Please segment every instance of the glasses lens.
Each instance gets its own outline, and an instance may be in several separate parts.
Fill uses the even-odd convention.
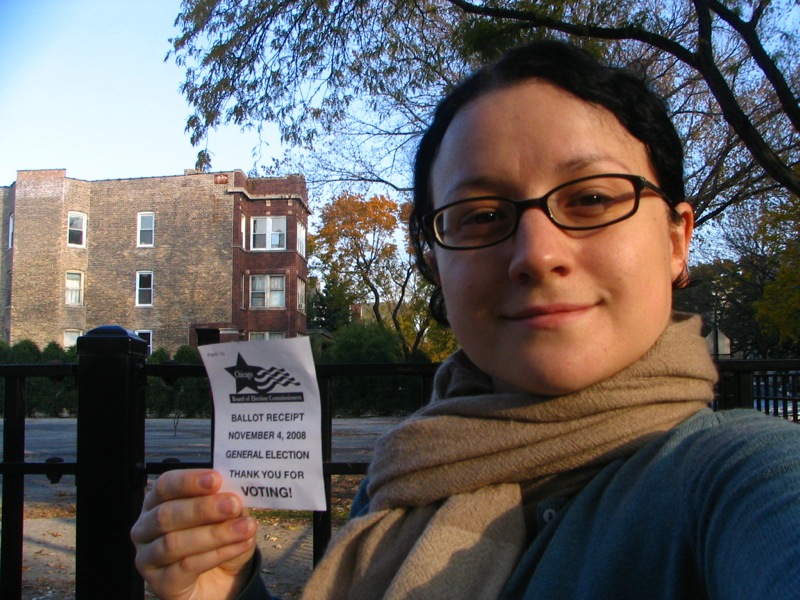
[[[434,222],[435,233],[440,242],[446,246],[461,248],[479,247],[497,242],[510,234],[514,230],[516,219],[513,201],[500,198],[478,198],[455,203],[446,207],[436,215]]]
[[[553,192],[547,199],[548,207],[556,222],[564,227],[585,228],[595,228],[628,217],[635,211],[637,193],[634,183],[630,180],[620,177],[599,177],[569,184]]]

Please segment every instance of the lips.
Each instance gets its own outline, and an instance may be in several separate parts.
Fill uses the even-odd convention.
[[[585,303],[553,303],[544,305],[534,305],[506,313],[503,318],[509,321],[520,322],[538,328],[551,329],[566,324],[582,317],[594,308],[597,304]]]

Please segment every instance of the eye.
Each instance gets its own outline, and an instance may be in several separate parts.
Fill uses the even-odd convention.
[[[598,194],[588,194],[575,198],[571,199],[569,206],[578,207],[594,206],[612,201],[611,197]]]
[[[499,221],[507,219],[508,215],[502,209],[486,207],[484,208],[478,208],[462,216],[459,222],[459,227],[480,226],[490,225]]]
[[[607,193],[591,192],[581,192],[570,197],[564,207],[569,210],[575,210],[599,208],[600,209],[614,203],[620,195],[612,195]]]
[[[507,206],[507,202],[501,199],[487,198],[482,198],[455,204],[448,213],[447,219],[452,222],[454,228],[460,231],[471,235],[475,232],[498,227],[503,227],[506,222],[513,217],[513,210],[511,206]]]
[[[495,236],[498,230],[505,230],[509,224],[514,222],[513,206],[509,206],[507,200],[492,198],[478,198],[452,204],[440,213],[437,223],[438,232],[453,241],[479,240],[486,236]]]
[[[593,188],[570,190],[569,194],[561,197],[559,202],[562,211],[569,214],[573,218],[591,218],[614,213],[627,207],[634,197],[628,190],[605,189]]]

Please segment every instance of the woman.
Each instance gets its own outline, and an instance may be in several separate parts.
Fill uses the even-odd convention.
[[[305,590],[307,598],[786,598],[799,593],[800,433],[794,426],[747,411],[710,412],[716,373],[699,332],[698,319],[671,313],[671,287],[684,285],[694,214],[684,199],[681,144],[661,102],[636,76],[601,65],[572,45],[543,41],[510,52],[495,65],[475,74],[444,99],[419,147],[415,169],[415,205],[411,222],[421,270],[437,287],[434,312],[452,326],[461,347],[438,371],[432,403],[379,440],[367,482],[354,502],[352,520],[335,539]],[[141,572],[163,598],[266,598],[253,557],[255,526],[234,496],[218,494],[219,476],[206,470],[164,474],[149,495],[132,535]]]

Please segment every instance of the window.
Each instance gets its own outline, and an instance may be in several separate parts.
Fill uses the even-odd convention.
[[[86,215],[78,212],[68,212],[68,246],[81,247],[86,247]]]
[[[64,330],[63,341],[63,345],[64,349],[66,349],[76,345],[78,338],[84,333],[80,330],[66,329],[68,330]]]
[[[297,226],[297,251],[302,257],[306,257],[306,229],[304,224],[298,221]]]
[[[249,332],[249,341],[257,341],[274,340],[285,339],[285,332]]]
[[[270,276],[269,295],[269,307],[285,307],[285,277],[281,276]]]
[[[250,308],[262,308],[266,306],[266,288],[268,276],[260,275],[250,277]]]
[[[252,275],[250,278],[250,308],[281,308],[285,307],[285,277],[281,275]]]
[[[136,306],[152,306],[153,302],[153,273],[150,271],[137,271],[136,276]]]
[[[306,282],[303,280],[298,278],[297,283],[297,308],[300,313],[305,313],[306,307]]]
[[[11,213],[9,217],[8,234],[8,247],[10,250],[13,246],[14,228],[14,213]]]
[[[251,224],[251,250],[286,250],[286,217],[253,217]]]
[[[154,227],[155,215],[151,212],[146,212],[144,213],[138,213],[137,238],[137,247],[154,247]]]
[[[152,354],[152,348],[153,350],[152,341],[152,330],[136,330],[135,332],[137,336],[147,342],[147,353],[148,355]]]
[[[83,272],[68,271],[66,274],[65,297],[65,304],[73,306],[82,306],[84,303],[84,289]]]
[[[240,220],[241,245],[242,249],[246,249],[246,242],[247,238],[246,233],[246,216],[242,214]]]

